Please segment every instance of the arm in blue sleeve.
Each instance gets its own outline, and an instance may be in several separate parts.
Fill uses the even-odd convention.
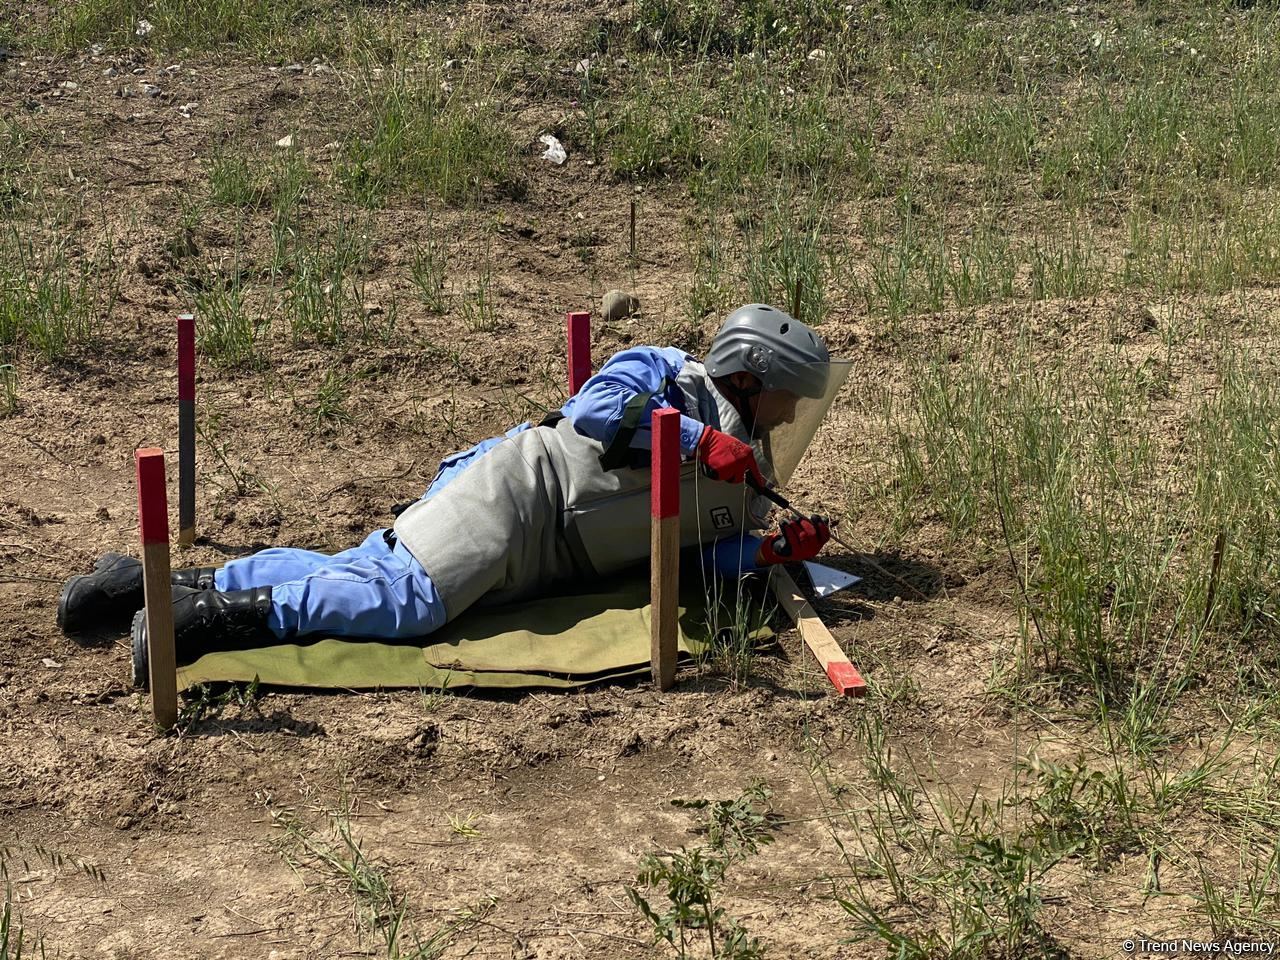
[[[649,420],[652,410],[672,406],[658,391],[664,379],[673,381],[688,358],[682,351],[672,348],[638,347],[619,352],[604,364],[563,407],[562,411],[580,433],[607,445],[617,433],[627,403],[638,394],[653,393],[631,444],[634,449],[650,449],[652,443]],[[681,450],[687,455],[694,451],[706,425],[682,413],[680,431]]]
[[[739,536],[728,536],[716,541],[703,549],[703,567],[710,566],[723,577],[736,579],[743,574],[757,572],[765,568],[756,565],[755,558],[762,542],[761,537],[745,533]]]

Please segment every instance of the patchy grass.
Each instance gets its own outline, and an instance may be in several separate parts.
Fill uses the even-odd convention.
[[[490,907],[482,904],[445,922],[424,937],[423,924],[410,914],[408,903],[396,887],[386,865],[368,853],[353,828],[354,802],[345,792],[336,805],[324,804],[304,789],[302,806],[318,816],[321,823],[314,825],[304,817],[304,809],[279,804],[268,794],[258,796],[278,831],[277,850],[299,877],[313,876],[319,884],[334,885],[350,899],[360,941],[375,944],[379,955],[391,960],[430,960],[440,956],[460,932],[483,920]]]
[[[158,51],[237,49],[260,55],[296,59],[338,56],[351,51],[360,38],[376,30],[378,19],[394,10],[394,4],[369,9],[348,0],[199,0],[189,3],[161,0],[143,3],[138,0],[83,0],[54,7],[46,18],[29,12],[15,24],[16,40],[57,51],[76,50],[95,43],[117,46],[152,48]]]
[[[38,239],[16,226],[1,228],[0,241],[0,359],[12,357],[24,346],[48,362],[57,361],[94,342],[115,307],[118,288],[118,269],[113,256],[114,247],[109,237],[93,254],[77,257],[70,251],[75,245],[70,230],[54,221],[47,236]]]
[[[475,66],[457,74],[444,71],[434,59],[419,59],[369,71],[365,82],[363,116],[343,146],[335,171],[336,181],[349,201],[375,207],[393,195],[428,193],[454,204],[479,198],[486,189],[495,188],[508,195],[518,195],[522,189],[513,172],[513,142],[497,102],[498,80]]]

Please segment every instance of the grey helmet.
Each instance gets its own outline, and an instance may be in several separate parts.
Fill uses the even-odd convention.
[[[830,358],[826,345],[813,329],[779,309],[763,304],[748,304],[737,309],[730,314],[714,338],[704,366],[712,378],[725,377],[737,372],[749,373],[761,380],[761,390],[786,390],[802,397],[821,398],[826,390]]]

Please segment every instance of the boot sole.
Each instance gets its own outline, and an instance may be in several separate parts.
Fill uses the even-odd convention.
[[[87,575],[78,575],[70,578],[62,588],[59,594],[56,613],[56,619],[57,625],[63,633],[74,633],[83,629],[83,625],[73,621],[69,626],[67,620],[67,608],[71,593],[79,583],[87,579]]]
[[[134,614],[130,633],[132,654],[131,665],[131,677],[133,686],[144,690],[149,689],[149,668],[145,633],[146,617],[145,609]]]

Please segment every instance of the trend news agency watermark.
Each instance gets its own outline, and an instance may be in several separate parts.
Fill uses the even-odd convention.
[[[1122,941],[1121,948],[1126,955],[1147,954],[1189,956],[1200,955],[1236,956],[1280,956],[1277,941],[1235,939],[1213,940],[1198,940],[1191,938],[1175,938],[1156,940],[1138,936]]]

